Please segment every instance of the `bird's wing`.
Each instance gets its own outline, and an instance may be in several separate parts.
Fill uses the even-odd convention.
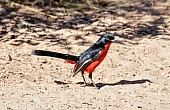
[[[88,66],[93,62],[100,58],[100,53],[103,48],[99,48],[94,50],[88,51],[87,52],[82,54],[82,57],[81,55],[78,63],[74,71],[74,75],[72,76],[74,76],[79,72],[84,69]]]

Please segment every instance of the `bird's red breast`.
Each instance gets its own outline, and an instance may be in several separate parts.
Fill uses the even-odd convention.
[[[97,66],[103,61],[106,56],[112,42],[109,43],[105,45],[105,49],[101,51],[100,56],[100,58],[95,61],[85,68],[83,71],[88,72],[90,74],[94,71]],[[78,66],[77,65],[76,63],[74,69]]]

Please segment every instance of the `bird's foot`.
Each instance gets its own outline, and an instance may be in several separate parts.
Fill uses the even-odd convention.
[[[91,84],[98,90],[101,88],[99,87],[94,83]]]
[[[85,82],[81,84],[81,87],[85,87],[89,85]]]

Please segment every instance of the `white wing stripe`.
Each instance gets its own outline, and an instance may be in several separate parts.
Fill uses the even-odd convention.
[[[76,74],[81,70],[79,69],[83,69],[81,68],[87,63],[91,61],[93,59],[88,59],[90,60],[86,60],[80,67],[80,68],[79,67],[75,73]]]

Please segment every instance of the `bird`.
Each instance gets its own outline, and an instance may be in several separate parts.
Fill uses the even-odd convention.
[[[85,72],[89,73],[89,79],[90,79],[92,83],[95,88],[99,89],[99,88],[95,83],[92,78],[92,74],[93,72],[99,64],[103,61],[107,54],[111,44],[119,39],[119,37],[118,36],[114,36],[114,34],[108,33],[104,33],[106,34],[102,34],[100,38],[98,39],[96,43],[95,43],[82,53],[79,56],[67,54],[62,53],[54,52],[43,50],[35,50],[33,51],[33,55],[43,56],[47,56],[52,57],[64,59],[67,62],[71,64],[74,64],[73,75],[72,75],[73,77],[79,73],[80,71],[85,85],[87,85],[84,75]]]

